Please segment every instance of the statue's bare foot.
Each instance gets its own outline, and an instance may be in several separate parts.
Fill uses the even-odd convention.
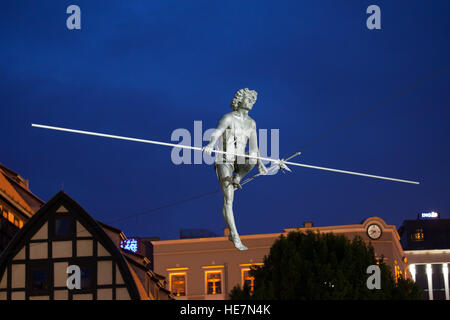
[[[242,251],[247,250],[249,249],[239,241],[240,242],[235,242],[234,244],[237,249]]]
[[[234,246],[239,250],[243,251],[249,249],[244,245],[243,245],[239,237],[234,237],[230,235],[229,238],[229,240],[233,242]]]

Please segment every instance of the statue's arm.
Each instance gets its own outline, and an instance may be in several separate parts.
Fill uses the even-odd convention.
[[[249,154],[252,156],[256,156],[260,157],[260,153],[258,147],[257,137],[256,128],[256,124],[253,120],[253,126],[251,134],[249,140]],[[262,174],[267,174],[267,169],[259,158],[256,162],[257,163],[258,171]],[[249,160],[253,160],[253,163],[255,163],[253,158]]]
[[[252,156],[259,156],[258,143],[257,141],[256,126],[255,122],[253,120],[252,126],[252,130],[249,139],[249,155]],[[260,161],[258,158],[258,165]],[[252,161],[252,163],[257,163],[254,161]],[[250,159],[253,160],[255,159]]]
[[[212,135],[211,134],[210,140],[208,144],[203,150],[210,155],[217,141],[222,135],[229,126],[230,124],[230,116],[231,115],[227,114],[220,119],[216,128]]]

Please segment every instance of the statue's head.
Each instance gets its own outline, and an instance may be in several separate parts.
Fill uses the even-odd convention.
[[[257,92],[253,90],[250,90],[247,88],[243,89],[241,89],[237,91],[231,103],[231,108],[235,111],[239,109],[240,108],[245,108],[243,109],[251,110],[253,106],[257,99]]]

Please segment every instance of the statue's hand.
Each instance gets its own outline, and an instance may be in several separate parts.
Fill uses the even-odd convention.
[[[213,144],[212,146],[209,144],[203,148],[203,152],[207,154],[207,155],[211,155],[214,149],[214,148]]]
[[[258,170],[260,175],[267,175],[268,173],[268,171],[266,167],[262,164],[258,166]]]

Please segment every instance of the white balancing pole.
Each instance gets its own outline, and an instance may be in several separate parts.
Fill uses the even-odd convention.
[[[131,141],[165,146],[179,148],[189,149],[199,151],[203,151],[203,148],[163,142],[157,141],[134,138],[100,133],[65,128],[38,124],[31,124],[32,127],[80,134],[96,136],[115,139]],[[329,171],[334,172],[355,175],[386,180],[404,183],[415,184],[420,184],[419,182],[374,175],[363,173],[349,171],[329,168],[316,166],[305,164],[286,161],[283,161],[284,164],[289,165],[303,167],[312,169]],[[263,157],[232,153],[219,150],[213,150],[214,153],[226,154],[241,157],[256,159],[278,163],[280,163],[281,159],[275,159]]]

